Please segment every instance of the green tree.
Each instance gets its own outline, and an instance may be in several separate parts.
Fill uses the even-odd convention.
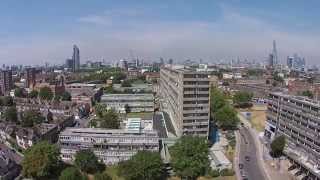
[[[2,102],[3,106],[13,106],[14,105],[13,98],[10,96],[6,96],[2,97]]]
[[[42,87],[40,90],[39,95],[40,99],[44,100],[48,100],[48,101],[52,100],[53,96],[53,93],[51,89],[49,88],[51,87],[44,86],[46,87]]]
[[[62,93],[61,98],[62,96],[62,101],[71,101],[71,97],[72,98],[70,93],[66,91]]]
[[[11,122],[17,122],[17,111],[16,107],[12,106],[13,107],[8,107],[4,112],[3,117],[6,121]]]
[[[275,138],[274,139],[271,143],[270,145],[271,149],[271,153],[270,151],[271,156],[276,158],[281,156],[283,153],[284,148],[286,144],[286,141],[285,136],[281,135],[283,136],[279,136]]]
[[[23,113],[22,121],[21,125],[24,127],[32,127],[37,124],[39,124],[43,122],[45,118],[43,117],[39,111],[32,110],[28,110]]]
[[[189,136],[183,136],[170,148],[171,160],[172,166],[175,171],[177,175],[185,179],[196,179],[197,177],[205,175],[209,167],[208,152],[208,146],[207,141],[205,138]]]
[[[122,176],[126,179],[131,180],[152,180],[163,179],[163,167],[164,167],[159,153],[146,151],[141,151],[131,157],[131,159],[127,161],[121,162],[119,166],[119,171],[121,175]]]
[[[233,97],[233,103],[241,107],[246,107],[250,105],[253,95],[254,94],[244,91],[239,91],[235,93]]]
[[[95,105],[95,111],[97,116],[101,118],[102,116],[103,118],[103,113],[107,111],[107,106],[104,104],[99,103]]]
[[[90,150],[81,150],[77,152],[75,156],[75,160],[74,162],[75,166],[79,168],[82,172],[89,173],[93,174],[94,173],[104,170],[105,167],[103,163],[99,162],[99,161],[96,155]]]
[[[120,125],[120,123],[118,115],[113,109],[111,109],[103,113],[103,116],[99,119],[100,123],[100,127],[103,128],[114,129],[118,129]]]
[[[310,90],[305,90],[307,91],[304,91],[300,94],[303,96],[305,96],[312,99],[314,95],[313,94]]]
[[[106,173],[98,173],[94,174],[94,180],[112,180],[112,178]]]
[[[31,147],[27,150],[26,150],[22,163],[22,175],[25,177],[30,178],[41,179],[39,178],[45,179],[45,177],[48,177],[54,175],[59,167],[60,158],[59,157],[59,150],[57,146],[52,144],[50,144],[47,142],[39,142]]]
[[[25,90],[22,88],[16,88],[14,92],[15,97],[17,97],[24,98],[25,96]]]
[[[34,90],[33,90],[29,93],[29,97],[33,99],[36,99],[38,96],[38,91]]]
[[[223,92],[216,87],[211,86],[210,95],[210,99],[211,111],[212,115],[216,112],[221,108],[227,104],[225,94],[224,96]]]
[[[226,129],[235,129],[240,121],[238,117],[237,118],[237,113],[230,105],[226,105],[220,109],[215,113],[214,118],[215,121],[219,128]]]
[[[129,80],[124,80],[121,84],[122,87],[131,87],[132,85],[131,86],[131,81]]]
[[[81,173],[77,168],[73,167],[69,167],[67,168],[62,171],[60,177],[59,175],[59,180],[86,180],[87,178],[83,175]]]

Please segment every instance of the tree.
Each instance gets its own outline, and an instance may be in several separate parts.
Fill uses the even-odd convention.
[[[40,90],[39,95],[40,99],[44,100],[48,100],[48,101],[52,100],[53,96],[53,93],[51,89],[49,88],[51,87],[46,86],[44,88],[43,86]]]
[[[119,171],[122,176],[129,180],[151,180],[163,179],[163,167],[164,167],[159,153],[147,151],[139,151],[138,153],[133,156],[127,161],[121,162],[119,166]]]
[[[17,97],[24,98],[25,96],[25,90],[22,88],[16,88],[14,92],[15,97]]]
[[[208,148],[207,139],[195,136],[183,136],[169,149],[171,156],[171,164],[177,175],[185,179],[195,179],[200,176],[205,175],[209,167],[208,152]]]
[[[95,110],[96,114],[98,117],[102,117],[104,112],[108,111],[107,110],[107,106],[104,104],[99,103],[95,105]]]
[[[225,95],[224,95],[222,91],[221,91],[217,88],[212,86],[210,92],[210,97],[211,113],[213,114],[219,110],[221,108],[227,104]]]
[[[4,113],[3,116],[6,121],[11,122],[17,122],[17,111],[15,107],[13,106],[8,108],[7,108]]]
[[[32,127],[37,124],[39,124],[43,122],[45,118],[42,116],[40,112],[33,110],[28,110],[23,113],[22,122],[22,126],[25,127]]]
[[[66,91],[62,93],[61,98],[62,96],[62,101],[71,101],[71,94],[68,92]]]
[[[270,145],[271,149],[271,153],[270,151],[271,156],[276,158],[281,156],[283,152],[286,142],[285,136],[281,135],[283,136],[279,136],[275,138],[274,139],[271,143]]]
[[[106,173],[96,173],[94,176],[94,180],[112,180],[112,178]]]
[[[10,96],[6,96],[2,97],[2,104],[5,106],[13,106],[14,105],[13,98]]]
[[[36,99],[38,96],[38,91],[34,90],[33,90],[29,93],[29,97],[33,99]]]
[[[125,112],[128,113],[132,112],[131,111],[131,109],[129,105],[127,104],[126,103],[124,109],[125,107]]]
[[[104,164],[100,162],[99,161],[96,155],[90,150],[81,150],[77,152],[75,156],[75,160],[74,162],[75,166],[79,168],[82,172],[91,173],[93,174],[94,173],[101,171],[105,168]]]
[[[131,86],[131,81],[129,80],[124,80],[121,84],[122,87],[131,87],[132,85]]]
[[[120,125],[120,123],[118,115],[113,109],[112,109],[108,110],[109,111],[103,113],[103,116],[99,119],[100,123],[100,127],[103,128],[114,129],[118,129]]]
[[[309,90],[305,90],[307,91],[304,91],[300,94],[303,96],[305,96],[312,99],[313,97],[313,93]]]
[[[247,107],[251,105],[251,101],[253,96],[253,94],[245,91],[238,91],[240,92],[236,92],[233,97],[233,103],[241,107]]]
[[[57,146],[52,144],[50,144],[47,142],[39,142],[28,149],[26,150],[23,161],[22,162],[22,173],[24,177],[37,179],[52,176],[59,167],[59,160],[60,162],[59,154],[59,150]]]
[[[67,168],[62,171],[60,177],[59,175],[59,180],[83,180],[87,179],[86,177],[81,174],[81,173],[77,168],[73,167],[69,167]]]
[[[219,128],[226,129],[235,129],[240,121],[238,117],[237,118],[237,113],[230,105],[226,105],[220,109],[215,113],[214,118],[215,121]]]

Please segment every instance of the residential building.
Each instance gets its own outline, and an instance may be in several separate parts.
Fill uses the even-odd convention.
[[[0,180],[10,180],[14,179],[18,176],[19,176],[21,170],[21,166],[20,166],[13,160],[12,159],[10,154],[5,150],[0,149]]]
[[[0,95],[7,95],[9,94],[11,89],[13,88],[12,71],[10,70],[2,70],[0,73],[0,86],[1,90]]]
[[[287,145],[284,151],[284,153],[288,158],[292,164],[292,169],[296,169],[301,172],[300,175],[308,177],[305,179],[320,179],[320,128],[320,102],[311,100],[304,97],[287,95],[282,93],[274,92],[269,95],[266,126],[265,129],[265,136],[269,141],[278,136],[284,135],[287,141]]]
[[[170,65],[172,66],[161,67],[160,74],[160,95],[165,101],[166,107],[165,111],[168,111],[174,124],[175,124],[176,130],[179,136],[184,135],[197,135],[201,136],[208,137],[209,127],[210,110],[209,97],[209,80],[207,72],[198,72],[192,69],[188,68],[174,66]]]
[[[129,110],[131,112],[153,112],[154,110],[154,98],[153,94],[105,94],[101,96],[101,100],[100,102],[107,105],[107,107],[112,108],[119,112],[123,112],[123,113]]]
[[[92,96],[94,95],[96,91],[94,90],[97,88],[95,84],[78,83],[73,83],[71,84],[67,84],[66,87],[66,91],[68,91],[71,95],[72,97],[80,95]]]
[[[16,141],[18,145],[19,146],[24,149],[27,149],[36,143],[43,140],[47,141],[51,143],[52,143],[56,142],[58,133],[58,126],[55,124],[42,123],[32,128],[20,128],[16,133]]]
[[[68,128],[59,134],[59,143],[61,150],[61,157],[63,161],[68,162],[72,162],[76,153],[80,150],[85,149],[91,149],[97,156],[100,159],[106,164],[115,164],[121,161],[127,160],[139,151],[145,150],[155,152],[159,152],[159,140],[158,133],[153,130],[119,129],[109,129],[87,128]]]
[[[35,87],[36,83],[36,69],[34,68],[27,68],[26,71],[26,86],[27,88],[31,88],[31,89]]]
[[[73,53],[72,57],[73,63],[73,71],[75,72],[80,70],[80,52],[79,48],[75,45],[73,47]]]

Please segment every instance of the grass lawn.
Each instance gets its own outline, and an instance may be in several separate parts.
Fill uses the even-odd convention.
[[[264,131],[266,118],[266,112],[264,111],[252,111],[251,114],[252,112],[251,119],[251,123],[254,128],[258,131],[260,132]]]
[[[263,132],[265,127],[266,115],[266,106],[252,106],[254,107],[243,109],[238,109],[238,111],[243,112],[251,112],[251,120],[249,121],[254,129],[255,129],[259,132]]]
[[[143,117],[148,118],[148,117],[152,118],[153,114],[152,112],[141,112],[137,113],[133,112],[132,113],[128,113],[127,116],[129,118],[145,118]]]

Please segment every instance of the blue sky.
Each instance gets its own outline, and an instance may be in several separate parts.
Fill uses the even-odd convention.
[[[298,53],[303,56],[312,64],[316,64],[320,58],[319,50],[320,44],[320,10],[320,1],[314,0],[305,1],[297,0],[281,0],[258,1],[250,0],[245,1],[237,0],[163,0],[159,1],[141,0],[123,0],[119,1],[103,0],[23,0],[2,0],[0,4],[0,63],[11,64],[42,64],[47,61],[52,64],[64,62],[71,54],[73,44],[77,44],[80,48],[81,54],[81,61],[104,59],[108,61],[115,61],[121,58],[131,58],[130,51],[134,56],[148,60],[156,60],[160,57],[172,58],[178,61],[190,58],[196,60],[201,58],[207,61],[227,60],[239,58],[254,59],[258,61],[264,61],[272,47],[272,40],[276,39],[280,58],[284,61],[286,56]]]

